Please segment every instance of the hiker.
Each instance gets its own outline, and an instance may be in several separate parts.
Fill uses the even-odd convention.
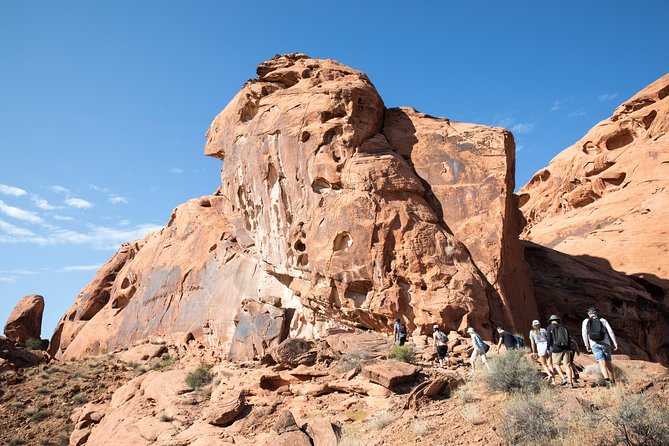
[[[602,374],[607,384],[616,384],[615,375],[612,363],[611,349],[618,350],[618,345],[615,336],[611,327],[607,320],[599,317],[599,309],[595,307],[590,307],[586,310],[588,317],[582,322],[582,337],[587,351],[593,353],[599,365]]]
[[[547,328],[547,345],[550,350],[552,355],[552,359],[555,369],[561,380],[560,385],[568,384],[569,388],[574,388],[573,379],[573,375],[571,367],[570,342],[569,334],[566,328],[560,322],[560,318],[556,315],[551,315],[549,319],[550,324]],[[565,372],[562,371],[561,364],[565,366]]]
[[[402,347],[405,343],[407,339],[408,333],[407,327],[404,323],[400,323],[400,325],[398,331],[398,342],[400,347]]]
[[[480,357],[482,364],[489,368],[487,360],[486,354],[490,347],[487,343],[485,343],[472,327],[467,329],[467,333],[470,334],[473,349],[470,360],[472,368],[472,373],[476,368],[476,359]]]
[[[393,332],[394,342],[398,344],[399,344],[400,340],[400,329],[402,324],[401,323],[400,318],[396,318],[393,325]]]
[[[444,364],[444,360],[447,360],[447,347],[448,337],[444,332],[440,330],[439,325],[435,324],[433,327],[433,343],[434,349],[437,354],[438,360],[441,368],[445,368]]]
[[[500,348],[503,342],[507,351],[517,348],[517,342],[515,336],[511,333],[507,331],[500,327],[498,327],[497,330],[499,335],[499,339],[496,348],[496,352],[498,353],[500,352]]]
[[[539,362],[549,381],[554,381],[554,374],[552,368],[552,363],[550,368],[546,360],[549,355],[547,337],[548,335],[546,330],[540,326],[539,320],[532,320],[532,328],[529,334],[529,338],[531,343],[532,357]]]

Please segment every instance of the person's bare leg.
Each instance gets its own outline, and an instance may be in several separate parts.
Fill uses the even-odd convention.
[[[605,363],[605,367],[608,373],[608,376],[611,381],[611,382],[615,383],[616,381],[615,376],[615,372],[611,361],[604,360],[606,361],[600,361],[604,363]]]
[[[553,374],[551,370],[549,368],[547,364],[547,359],[544,355],[544,357],[539,357],[538,360],[540,364],[541,364],[544,371],[547,375],[549,379],[553,379]]]
[[[611,379],[611,377],[609,375],[607,366],[605,360],[599,360],[601,361],[597,361],[600,368],[600,370],[604,379]]]

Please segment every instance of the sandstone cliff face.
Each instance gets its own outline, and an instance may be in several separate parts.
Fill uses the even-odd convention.
[[[215,195],[191,201],[177,208],[166,228],[133,245],[132,254],[119,252],[82,293],[56,330],[51,351],[57,355],[82,356],[156,334],[191,332],[211,345],[228,348],[233,339],[253,338],[257,345],[239,351],[258,352],[263,342],[239,332],[253,325],[238,314],[242,301],[277,302],[288,312],[287,331],[308,337],[322,334],[327,328],[345,325],[387,330],[393,317],[401,316],[411,329],[427,331],[435,321],[448,330],[463,330],[470,325],[489,336],[491,324],[526,324],[536,313],[516,238],[512,212],[513,142],[507,131],[435,119],[408,109],[387,110],[367,76],[335,61],[311,59],[301,54],[275,57],[257,67],[259,78],[248,82],[211,125],[204,153],[224,160],[221,189]],[[459,238],[471,244],[469,250]]]
[[[669,358],[669,346],[663,344],[667,337],[668,316],[669,264],[666,260],[669,236],[667,223],[669,216],[669,75],[665,75],[617,108],[612,117],[599,123],[580,140],[554,158],[547,167],[536,174],[520,191],[520,206],[528,223],[522,235],[525,239],[577,257],[587,257],[600,264],[606,264],[612,270],[626,274],[644,287],[649,298],[638,298],[637,310],[630,312],[628,303],[623,303],[611,292],[608,300],[603,294],[591,302],[607,308],[613,303],[619,313],[628,316],[627,328],[638,345],[656,357]],[[547,293],[538,293],[539,306],[544,307],[547,301],[540,296]],[[658,337],[651,342],[641,343],[644,337]],[[606,313],[606,318],[616,313]]]

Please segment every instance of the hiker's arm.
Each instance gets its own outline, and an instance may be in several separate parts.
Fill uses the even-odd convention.
[[[613,350],[617,350],[618,348],[617,340],[616,339],[612,329],[609,323],[604,319],[602,320],[605,326],[611,340],[613,344]]]
[[[587,351],[591,353],[590,342],[589,337],[587,333],[587,324],[589,319],[585,319],[582,324],[582,328],[581,332],[583,341]]]
[[[501,345],[503,341],[502,337],[500,336],[499,340],[497,344],[496,349],[497,353],[499,353],[501,346]]]
[[[533,357],[536,357],[537,355],[537,347],[534,338],[530,333],[531,348]]]

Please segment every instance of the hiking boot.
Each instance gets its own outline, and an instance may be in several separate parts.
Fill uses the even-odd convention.
[[[573,383],[569,383],[568,386],[570,389],[574,389],[575,387]]]
[[[566,385],[568,381],[566,381],[568,380],[563,378],[560,384],[562,386]]]

